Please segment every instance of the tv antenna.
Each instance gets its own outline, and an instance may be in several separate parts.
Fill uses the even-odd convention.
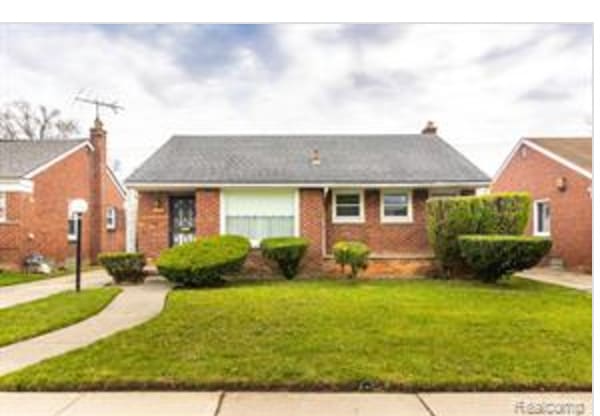
[[[102,107],[111,109],[116,115],[120,111],[125,109],[123,106],[119,105],[117,101],[110,102],[101,100],[97,98],[94,99],[81,96],[81,92],[76,95],[74,99],[76,101],[82,102],[87,104],[91,104],[95,106],[96,115],[96,119],[99,119],[100,108]]]

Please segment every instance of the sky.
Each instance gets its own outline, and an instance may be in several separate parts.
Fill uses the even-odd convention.
[[[64,117],[76,120],[84,136],[94,121],[94,108],[73,100],[76,95],[118,102],[126,109],[116,115],[107,109],[100,114],[108,133],[110,162],[123,179],[172,135],[226,133],[419,133],[429,119],[438,125],[438,134],[492,176],[521,136],[591,136],[592,125],[592,26],[588,24],[318,24],[238,25],[196,24],[150,25],[0,24],[0,105],[19,99],[60,109]]]

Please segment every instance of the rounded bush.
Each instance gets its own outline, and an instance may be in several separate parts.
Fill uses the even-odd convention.
[[[531,208],[531,198],[528,193],[518,192],[478,196],[455,197],[445,198],[432,198],[427,201],[426,210],[428,240],[447,277],[463,273],[468,268],[461,255],[458,239],[459,235],[469,235],[473,234],[484,235],[521,235],[527,225]]]
[[[98,256],[98,261],[106,270],[113,279],[115,283],[128,282],[133,282],[135,283],[143,281],[145,277],[144,269],[146,262],[144,253],[142,253],[111,252],[113,253],[103,253]]]
[[[307,239],[298,237],[275,237],[263,239],[260,246],[263,257],[269,260],[275,261],[285,278],[292,279],[297,275],[300,263],[307,250],[309,243]]]
[[[370,251],[367,245],[361,242],[353,241],[340,241],[333,245],[333,253],[336,263],[340,265],[343,273],[346,265],[350,266],[350,278],[355,278],[358,274],[360,270],[365,270],[368,266],[368,258],[370,254]]]
[[[492,282],[518,271],[533,267],[550,251],[552,244],[550,239],[538,237],[495,235],[466,235],[458,238],[461,253],[466,262],[475,272],[478,278],[485,281]]]
[[[161,253],[156,262],[159,273],[174,283],[184,286],[196,287],[219,286],[225,283],[223,276],[240,270],[250,250],[250,241],[245,237],[233,235],[223,235],[200,238],[195,241],[170,248]]]

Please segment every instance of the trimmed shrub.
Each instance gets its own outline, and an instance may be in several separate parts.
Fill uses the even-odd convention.
[[[260,246],[263,257],[269,260],[275,261],[285,278],[292,279],[297,275],[300,263],[307,250],[309,243],[307,239],[298,237],[276,237],[274,238],[267,238],[262,240]]]
[[[171,281],[179,285],[193,287],[209,287],[220,286],[225,283],[223,276],[240,270],[250,250],[250,243],[246,237],[232,235],[223,235],[200,238],[192,242],[169,248],[161,253],[156,262],[159,273]]]
[[[333,245],[333,253],[336,263],[340,265],[343,273],[345,270],[345,266],[350,265],[350,273],[349,277],[353,278],[357,277],[359,271],[367,269],[368,265],[368,259],[370,252],[368,246],[361,242],[351,241],[341,241]]]
[[[144,269],[146,262],[144,253],[112,252],[114,253],[103,253],[98,256],[98,261],[106,270],[113,279],[115,283],[130,282],[138,283],[143,281],[145,277]]]
[[[551,249],[552,243],[550,239],[538,237],[495,235],[468,235],[458,237],[461,254],[467,263],[475,272],[478,278],[485,281],[492,282],[512,273],[535,266]]]
[[[481,196],[456,197],[444,198],[433,198],[427,201],[426,208],[427,233],[429,242],[446,276],[464,272],[467,268],[461,255],[458,240],[459,235],[481,234],[522,235],[528,222],[532,203],[528,193],[503,193]]]

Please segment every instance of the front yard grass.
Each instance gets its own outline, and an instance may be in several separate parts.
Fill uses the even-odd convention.
[[[17,284],[33,282],[52,278],[65,276],[70,274],[74,274],[74,270],[65,269],[63,270],[58,270],[54,271],[50,274],[30,273],[11,271],[0,271],[0,287],[5,286],[9,286]],[[87,266],[82,268],[83,272],[95,269],[97,266]]]
[[[405,281],[307,281],[242,283],[219,289],[199,290],[176,290],[170,293],[165,311],[152,321],[84,348],[0,378],[0,390],[236,389],[339,390],[373,389],[378,390],[591,390],[592,379],[591,295],[549,285],[513,278],[510,282],[496,285],[462,281],[421,280]]]
[[[113,298],[121,291],[117,288],[101,288],[84,290],[79,293],[73,292],[63,292],[45,298],[4,309],[0,309],[0,346],[2,346],[43,334],[81,321],[97,313],[110,303]]]

